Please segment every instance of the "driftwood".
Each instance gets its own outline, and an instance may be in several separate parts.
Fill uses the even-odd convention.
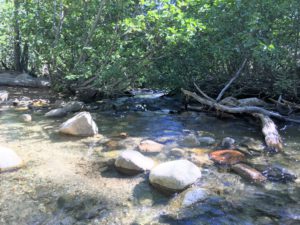
[[[265,137],[265,142],[268,148],[268,151],[271,152],[279,152],[283,150],[283,147],[282,140],[277,130],[277,128],[274,122],[266,115],[256,113],[252,115],[260,119],[262,124],[262,131]]]
[[[210,100],[203,98],[199,96],[195,93],[187,90],[181,89],[184,94],[190,97],[191,97],[200,103],[208,106],[218,111],[223,111],[228,113],[239,114],[246,113],[250,114],[254,113],[258,113],[271,117],[281,120],[286,121],[300,123],[300,120],[297,120],[289,118],[278,113],[273,111],[267,110],[263,108],[255,106],[237,106],[235,107],[223,105],[219,103],[210,101]]]
[[[262,104],[262,101],[257,101],[257,99],[251,99],[243,102],[231,97],[226,98],[219,102],[217,102],[209,97],[209,98],[204,94],[201,95],[205,97],[199,97],[196,93],[187,90],[181,89],[186,96],[191,97],[203,105],[205,105],[219,112],[219,111],[232,114],[249,114],[256,117],[260,119],[262,126],[262,132],[265,137],[265,141],[267,148],[269,152],[282,152],[283,148],[283,143],[275,124],[270,117],[272,117],[280,120],[293,122],[300,123],[300,120],[291,119],[276,112],[272,111],[266,109],[261,107],[248,105],[250,102],[254,103],[258,103],[258,105]],[[194,110],[198,110],[202,108],[197,107],[193,107]],[[223,105],[227,103],[229,105]]]

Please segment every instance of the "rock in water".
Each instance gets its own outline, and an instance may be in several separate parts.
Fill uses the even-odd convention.
[[[0,90],[0,103],[3,102],[7,101],[8,100],[9,92],[8,92],[4,90]]]
[[[130,175],[134,175],[151,169],[154,165],[154,161],[151,159],[147,157],[136,151],[131,150],[127,150],[122,152],[115,162],[115,166],[118,171],[125,174]]]
[[[20,168],[23,164],[23,162],[19,156],[12,150],[8,148],[2,147],[0,145],[0,172],[3,172],[12,170]]]
[[[66,116],[68,112],[63,108],[56,108],[58,109],[54,109],[50,111],[45,114],[46,117],[57,117],[57,118]]]
[[[267,177],[268,180],[275,182],[279,182],[284,183],[293,182],[297,179],[296,175],[295,175],[291,172],[284,168],[274,165],[276,166],[271,166],[265,169],[262,173],[263,175]]]
[[[32,120],[32,116],[29,114],[23,114],[22,113],[21,118],[24,122],[31,122]]]
[[[81,110],[84,106],[84,103],[79,101],[73,101],[69,102],[62,108],[68,112],[77,112]]]
[[[235,140],[233,138],[229,137],[224,137],[226,138],[223,138],[221,145],[222,148],[225,149],[234,149],[235,147]]]
[[[245,160],[245,155],[242,153],[238,151],[234,150],[216,150],[218,151],[214,151],[209,154],[210,159],[214,161],[216,163],[224,165],[232,165],[240,162]]]
[[[161,144],[151,140],[145,140],[141,141],[141,142],[138,147],[141,152],[145,152],[156,153],[161,152],[164,146],[164,145]]]
[[[201,172],[199,168],[194,164],[187,160],[174,160],[176,161],[171,161],[163,163],[157,166],[151,170],[149,179],[151,184],[158,189],[165,193],[173,193],[181,191],[185,189],[192,184],[201,177]]]
[[[205,200],[209,195],[208,191],[206,189],[198,187],[194,187],[196,188],[191,188],[185,191],[184,196],[183,194],[182,205],[184,207],[189,207],[198,202]]]
[[[251,182],[260,183],[266,181],[267,178],[260,173],[260,172],[253,168],[247,165],[242,163],[239,163],[232,166],[232,170],[239,174],[241,176],[251,181]]]
[[[68,134],[76,136],[92,136],[98,133],[98,128],[91,115],[89,112],[81,112],[76,115],[65,122],[60,126],[59,131],[61,133]]]

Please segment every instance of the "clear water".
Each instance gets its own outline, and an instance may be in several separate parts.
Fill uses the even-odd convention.
[[[59,119],[45,119],[43,110],[32,112],[33,121],[29,123],[21,122],[20,115],[25,112],[11,109],[0,112],[0,143],[13,149],[24,159],[26,166],[20,170],[0,175],[0,224],[137,224],[300,224],[300,187],[299,178],[296,182],[287,184],[271,182],[261,185],[255,185],[235,174],[229,171],[218,168],[214,165],[203,167],[203,175],[198,185],[206,188],[214,194],[206,201],[179,213],[175,217],[171,212],[175,210],[170,203],[173,198],[162,195],[149,185],[146,173],[133,177],[125,177],[117,173],[113,167],[102,164],[106,157],[114,157],[122,150],[126,148],[134,148],[141,139],[149,139],[156,140],[163,137],[171,137],[176,146],[181,147],[176,141],[188,133],[200,132],[213,137],[219,142],[225,137],[233,137],[238,143],[244,136],[262,139],[260,128],[242,119],[231,120],[231,119],[222,120],[206,113],[197,113],[169,114],[163,111],[129,112],[103,112],[93,111],[92,114],[98,124],[99,132],[103,136],[96,138],[79,138],[61,135],[56,132],[58,127],[67,118]],[[285,155],[261,156],[248,160],[257,163],[263,163],[267,162],[272,165],[279,165],[293,172],[296,176],[300,178],[300,138],[299,134],[300,126],[293,124],[279,124],[279,128],[285,128],[280,131],[285,144]],[[126,132],[129,136],[127,144],[117,136],[122,132]],[[167,159],[160,156],[152,156],[157,161]]]

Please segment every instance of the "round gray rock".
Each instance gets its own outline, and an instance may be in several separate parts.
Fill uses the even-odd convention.
[[[32,120],[32,116],[29,114],[23,114],[22,113],[21,118],[24,122],[31,122]]]
[[[93,136],[97,134],[98,132],[98,128],[91,115],[89,112],[81,112],[76,115],[65,122],[60,126],[59,131],[61,133],[77,136]]]
[[[130,175],[134,175],[151,169],[154,165],[154,161],[150,158],[146,157],[139,152],[131,150],[127,150],[122,152],[115,162],[115,166],[118,171],[125,174]]]
[[[57,117],[57,118],[66,116],[68,112],[63,108],[56,108],[58,109],[54,109],[50,111],[45,114],[46,117]]]
[[[201,177],[201,171],[196,165],[191,162],[187,160],[174,160],[176,161],[171,161],[163,163],[157,166],[151,170],[149,180],[150,178],[150,182],[153,186],[166,193],[172,193],[181,191],[185,189],[190,185],[194,183],[195,181]]]
[[[66,103],[63,107],[63,109],[67,111],[68,112],[77,112],[81,110],[84,106],[84,103],[79,101],[73,101]]]

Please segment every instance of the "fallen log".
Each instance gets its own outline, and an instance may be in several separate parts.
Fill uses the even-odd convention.
[[[262,124],[262,131],[265,137],[265,142],[267,146],[268,151],[271,152],[278,152],[282,151],[283,147],[282,140],[277,130],[277,128],[274,122],[266,115],[264,115],[259,113],[255,113],[252,115],[258,118],[259,118]]]
[[[218,111],[223,111],[229,113],[238,114],[247,113],[249,114],[258,113],[281,120],[286,121],[298,123],[300,123],[300,120],[291,119],[285,116],[283,116],[276,112],[267,110],[263,108],[255,106],[238,106],[234,107],[230,106],[226,106],[209,100],[201,97],[196,94],[196,93],[183,89],[181,89],[184,94],[188,96],[193,98],[200,103],[208,106]]]

